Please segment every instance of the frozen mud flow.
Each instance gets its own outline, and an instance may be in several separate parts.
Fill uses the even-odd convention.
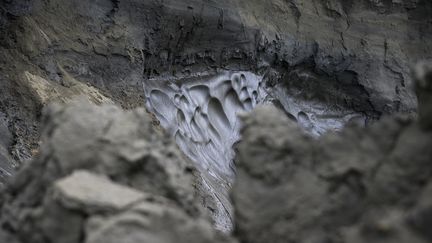
[[[233,181],[235,171],[233,165],[234,152],[233,146],[240,138],[239,132],[241,124],[238,117],[239,113],[251,111],[257,104],[262,103],[265,97],[265,92],[262,86],[262,78],[252,73],[246,72],[224,72],[214,76],[205,76],[179,82],[154,80],[148,81],[144,87],[147,99],[146,105],[149,111],[155,114],[161,125],[172,135],[183,152],[196,163],[197,167],[204,175],[204,185],[212,192],[217,205],[215,216],[216,225],[219,229],[227,231],[231,229],[231,210],[229,206],[227,193]]]
[[[265,91],[260,88],[261,78],[251,73],[235,72],[228,72],[213,76],[205,76],[186,81],[182,80],[180,87],[174,82],[147,81],[145,88],[147,103],[147,108],[156,115],[162,126],[172,134],[183,151],[204,170],[212,171],[218,179],[226,179],[229,183],[234,173],[232,162],[234,154],[232,145],[239,140],[239,131],[240,125],[238,117],[238,113],[251,111],[257,104],[263,101]]]
[[[286,93],[286,91],[282,89],[274,89],[274,96],[278,98],[283,108],[290,116],[295,118],[294,120],[309,134],[315,137],[319,137],[329,131],[341,131],[347,123],[354,122],[361,126],[366,126],[368,117],[359,112],[345,108],[338,107],[337,105],[330,105],[323,102],[316,102],[298,99]]]

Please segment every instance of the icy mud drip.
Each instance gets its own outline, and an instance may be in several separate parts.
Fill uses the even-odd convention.
[[[234,156],[233,146],[240,138],[239,130],[241,125],[238,118],[239,113],[251,111],[256,105],[262,102],[266,94],[262,86],[262,78],[249,72],[224,72],[215,76],[198,77],[193,79],[172,81],[150,80],[145,84],[146,103],[148,110],[155,114],[163,127],[172,134],[179,146],[196,164],[203,174],[204,185],[212,194],[215,203],[214,216],[216,227],[223,231],[230,231],[232,227],[232,212],[231,205],[228,199],[228,191],[234,178],[233,160]]]
[[[361,126],[365,126],[367,122],[367,117],[363,114],[350,109],[344,108],[339,105],[328,102],[315,101],[312,99],[304,99],[297,97],[302,95],[306,92],[302,90],[290,90],[290,93],[285,89],[278,85],[269,92],[272,98],[278,100],[282,107],[281,107],[287,114],[291,118],[297,122],[303,128],[305,132],[315,137],[319,137],[329,131],[340,131],[347,123],[352,122],[356,123]]]

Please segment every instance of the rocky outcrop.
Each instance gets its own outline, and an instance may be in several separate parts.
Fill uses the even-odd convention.
[[[153,127],[154,122],[149,115],[142,109],[126,112],[115,106],[107,105],[99,107],[86,102],[75,102],[69,106],[54,105],[45,111],[41,151],[35,160],[28,164],[15,176],[1,196],[1,218],[0,242],[26,242],[37,243],[56,242],[73,243],[84,242],[88,243],[107,242],[146,241],[151,238],[153,242],[227,242],[214,229],[200,202],[207,196],[206,191],[199,190],[203,179],[191,163],[184,159],[171,138]]]
[[[430,148],[432,141],[432,132],[430,125],[432,69],[428,64],[420,64],[417,73],[420,107],[419,122],[406,117],[386,118],[365,129],[354,125],[338,133],[327,134],[316,140],[307,135],[281,112],[271,107],[258,107],[254,113],[244,119],[245,127],[242,133],[243,140],[238,146],[238,153],[236,159],[238,172],[232,195],[235,209],[236,233],[241,242],[390,242],[429,242],[431,239],[427,229],[431,218],[431,196],[432,154]]]

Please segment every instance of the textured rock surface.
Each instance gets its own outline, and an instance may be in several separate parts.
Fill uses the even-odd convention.
[[[0,242],[6,242],[6,235],[12,235],[17,242],[68,242],[116,242],[121,238],[123,242],[140,241],[147,237],[154,242],[194,242],[188,240],[195,239],[199,242],[217,242],[217,236],[210,221],[200,204],[202,198],[206,196],[204,191],[198,191],[201,180],[200,175],[178,150],[173,140],[154,129],[152,118],[142,109],[126,112],[115,106],[106,105],[99,107],[86,102],[77,102],[67,106],[54,105],[49,108],[44,117],[43,144],[40,155],[20,171],[1,195],[1,225]]]
[[[354,125],[344,130],[339,134],[327,134],[316,140],[306,135],[281,112],[271,107],[260,107],[251,115],[245,118],[245,127],[242,132],[243,140],[238,146],[238,154],[236,158],[238,175],[232,194],[236,213],[236,234],[243,242],[427,242],[431,240],[428,228],[430,224],[431,194],[430,186],[432,173],[432,153],[430,149],[432,142],[432,131],[430,127],[430,113],[432,93],[429,86],[432,82],[432,68],[427,69],[428,64],[420,65],[418,90],[421,110],[418,122],[407,118],[386,118],[365,129]]]

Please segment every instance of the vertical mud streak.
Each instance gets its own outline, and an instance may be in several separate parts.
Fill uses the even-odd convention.
[[[252,73],[246,72],[224,72],[214,76],[206,76],[192,79],[173,82],[156,80],[149,80],[145,85],[146,105],[149,111],[155,114],[162,126],[174,136],[181,150],[194,162],[203,175],[204,185],[211,193],[216,204],[216,208],[213,215],[217,228],[223,231],[230,231],[232,227],[232,209],[228,197],[228,191],[234,178],[233,160],[234,156],[233,146],[240,138],[239,130],[241,125],[238,118],[239,113],[251,111],[255,106],[264,101],[265,92],[260,85],[262,78]],[[180,86],[175,83],[180,83]]]

